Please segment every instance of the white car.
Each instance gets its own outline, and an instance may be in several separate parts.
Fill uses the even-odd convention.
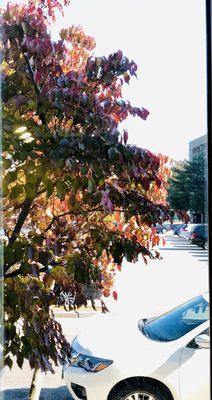
[[[64,367],[64,377],[68,388],[74,400],[206,400],[210,400],[209,379],[209,293],[197,297],[156,318],[145,320],[133,321],[128,318],[106,317],[94,320],[92,327],[85,332],[80,333],[73,341],[71,346],[72,352],[71,364]]]
[[[187,226],[183,227],[179,230],[179,236],[185,239],[189,239],[189,238],[191,234],[193,229],[198,225],[201,225],[199,224],[188,224]]]

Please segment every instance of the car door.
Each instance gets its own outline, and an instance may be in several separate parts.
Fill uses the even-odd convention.
[[[180,365],[180,388],[181,400],[210,400],[210,350],[206,348],[201,348],[195,343],[195,336],[184,348],[181,354]],[[210,335],[209,334],[209,328],[199,333]]]

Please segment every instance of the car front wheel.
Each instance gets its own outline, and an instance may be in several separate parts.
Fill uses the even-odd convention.
[[[168,392],[162,391],[161,389],[154,385],[149,382],[140,384],[130,384],[126,381],[126,386],[119,387],[119,389],[109,397],[109,400],[170,400],[171,398]]]
[[[141,392],[136,392],[131,394],[124,399],[125,400],[156,400],[155,395],[154,397],[148,393],[143,391]]]
[[[203,247],[203,249],[208,250],[208,242],[206,242]]]

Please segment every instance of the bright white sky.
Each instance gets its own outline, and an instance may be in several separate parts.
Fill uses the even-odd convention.
[[[150,112],[147,121],[131,117],[121,125],[129,131],[129,142],[133,143],[157,153],[161,153],[169,156],[175,160],[181,160],[188,157],[188,142],[207,133],[206,114],[206,45],[205,22],[205,0],[71,0],[70,6],[66,8],[64,18],[59,15],[57,21],[57,26],[52,28],[52,35],[55,39],[60,29],[73,25],[82,25],[86,34],[93,36],[97,44],[94,54],[100,56],[109,54],[120,49],[129,58],[134,60],[138,66],[138,80],[132,78],[129,86],[125,85],[124,98],[130,100],[132,105],[146,107]]]
[[[65,11],[65,18],[59,17],[55,33],[63,27],[73,24],[82,25],[85,32],[95,38],[97,44],[94,55],[106,55],[119,49],[123,51],[125,55],[136,62],[138,66],[138,80],[132,78],[129,86],[124,91],[125,98],[129,99],[133,105],[146,107],[150,112],[148,120],[144,121],[138,118],[129,117],[124,123],[129,132],[129,141],[142,147],[165,154],[177,161],[188,157],[188,142],[207,133],[206,116],[206,45],[205,22],[205,0],[72,0],[70,5]]]

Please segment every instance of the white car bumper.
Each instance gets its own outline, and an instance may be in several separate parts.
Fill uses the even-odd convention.
[[[72,396],[74,400],[80,400],[85,399],[82,397],[78,397],[76,393],[77,387],[73,390],[73,384],[78,385],[84,388],[86,392],[85,400],[107,400],[108,395],[110,391],[117,382],[122,379],[119,375],[118,369],[113,364],[98,373],[88,372],[81,368],[77,367],[64,367],[64,378],[69,391]],[[118,376],[120,379],[116,380]],[[116,378],[114,381],[114,376]]]

